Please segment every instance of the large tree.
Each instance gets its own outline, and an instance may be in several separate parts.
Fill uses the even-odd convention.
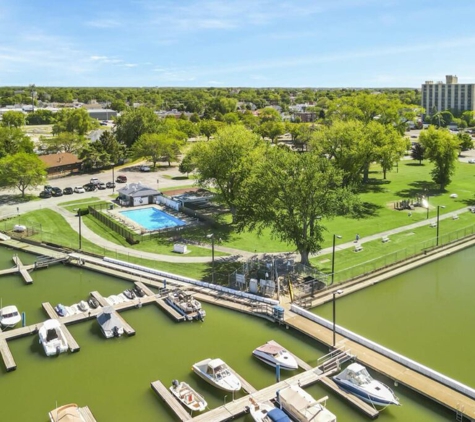
[[[155,168],[157,161],[167,161],[170,167],[172,161],[176,161],[180,150],[181,140],[177,139],[172,133],[159,133],[157,134],[145,134],[140,137],[136,143],[132,146],[131,153],[134,158],[142,158],[144,157],[148,160],[153,163],[153,167]]]
[[[63,109],[57,112],[55,116],[55,123],[53,126],[53,134],[58,134],[64,132],[74,133],[81,136],[87,134],[91,130],[99,127],[99,124],[97,120],[91,118],[86,110],[82,108],[76,109]]]
[[[425,150],[425,157],[435,165],[431,172],[432,178],[434,182],[440,185],[442,191],[451,181],[451,177],[455,171],[455,164],[457,160],[458,152],[460,147],[457,138],[450,133],[447,129],[435,129],[432,125],[429,129],[421,132],[419,139]]]
[[[21,126],[25,125],[25,115],[23,112],[17,111],[6,111],[2,116],[2,120],[1,122],[2,126],[20,128]]]
[[[30,138],[20,129],[15,127],[4,127],[0,126],[0,158],[8,155],[12,155],[21,152],[32,153],[34,149],[34,144]]]
[[[423,145],[419,142],[417,142],[412,146],[411,153],[411,157],[415,160],[419,161],[419,165],[422,165],[422,162],[425,158],[425,149]]]
[[[57,135],[51,138],[43,137],[40,138],[41,147],[48,153],[52,153],[65,152],[77,154],[86,146],[87,142],[84,137],[71,132],[62,132]]]
[[[241,194],[243,184],[253,165],[254,158],[263,152],[264,145],[258,136],[240,125],[224,126],[215,134],[214,139],[206,143],[198,143],[194,145],[190,153],[194,167],[198,177],[198,183],[204,187],[212,187],[216,188],[218,195],[217,199],[228,206],[234,219],[236,214],[238,201]]]
[[[352,202],[357,200],[349,190],[342,187],[342,172],[334,167],[329,160],[314,152],[303,154],[291,151],[285,146],[269,147],[266,153],[253,165],[251,174],[247,179],[240,195],[236,222],[239,230],[249,229],[261,231],[265,228],[270,228],[273,235],[283,241],[294,245],[301,256],[301,263],[309,265],[309,255],[320,250],[325,228],[321,218],[330,218],[351,208]]]
[[[0,178],[2,186],[14,189],[15,188],[19,189],[24,198],[26,189],[30,188],[34,188],[44,183],[47,174],[44,163],[34,154],[30,154],[22,152],[0,159]]]
[[[115,132],[117,139],[120,143],[124,143],[128,147],[130,147],[144,134],[156,133],[160,124],[158,117],[151,108],[143,107],[138,107],[136,108],[128,109],[117,118]]]

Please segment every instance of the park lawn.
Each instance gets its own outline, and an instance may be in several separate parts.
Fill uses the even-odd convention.
[[[339,250],[336,243],[335,262],[335,282],[342,281],[385,266],[407,258],[436,246],[436,227],[431,227],[429,221],[427,225],[388,236],[390,240],[384,243],[381,238],[373,241],[361,243],[364,249],[356,253],[353,247]],[[456,220],[450,218],[439,221],[439,245],[445,244],[475,232],[475,217],[473,213],[466,212],[460,214]],[[327,273],[331,273],[331,262],[332,254],[328,253],[311,259],[311,263],[321,271]]]
[[[82,217],[82,220],[86,225],[90,229],[95,233],[104,239],[114,243],[118,245],[127,247],[132,250],[147,252],[166,255],[178,255],[173,252],[173,241],[169,241],[165,233],[163,238],[157,238],[149,240],[144,240],[135,245],[131,245],[121,236],[90,215],[89,214]],[[188,248],[189,252],[184,256],[199,257],[212,257],[212,250],[195,245],[189,245]],[[215,256],[226,256],[229,254],[215,250]],[[202,240],[206,239],[204,234],[201,238]]]
[[[65,206],[75,205],[80,204],[78,205],[93,203],[102,201],[100,198],[96,197],[87,197],[89,198],[78,199],[70,201],[58,203],[58,206],[67,207]]]

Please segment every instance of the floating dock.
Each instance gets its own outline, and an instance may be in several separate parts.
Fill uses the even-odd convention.
[[[179,419],[183,422],[191,420],[192,418],[188,412],[184,408],[181,404],[172,394],[169,389],[164,386],[160,380],[151,383],[152,388],[167,404],[174,412]]]
[[[30,284],[34,281],[33,280],[28,271],[34,269],[36,265],[25,265],[21,262],[20,258],[16,255],[14,255],[12,259],[15,265],[16,266],[8,269],[0,270],[0,275],[4,275],[18,273],[22,276],[26,284]]]
[[[5,364],[5,365],[7,372],[8,372],[12,371],[16,369],[16,364],[12,354],[10,350],[6,340],[4,339],[0,339],[0,353]]]

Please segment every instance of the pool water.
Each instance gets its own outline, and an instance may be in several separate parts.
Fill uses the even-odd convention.
[[[185,222],[154,207],[148,207],[135,210],[120,211],[121,214],[148,230],[155,230],[172,227],[182,226],[186,224]]]

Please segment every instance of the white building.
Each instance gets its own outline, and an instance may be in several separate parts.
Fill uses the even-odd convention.
[[[432,81],[426,81],[422,86],[422,105],[425,109],[427,114],[433,114],[435,109],[439,112],[447,110],[460,112],[467,111],[475,111],[475,84],[458,84],[458,76],[447,75],[445,84],[441,81],[435,83]]]

